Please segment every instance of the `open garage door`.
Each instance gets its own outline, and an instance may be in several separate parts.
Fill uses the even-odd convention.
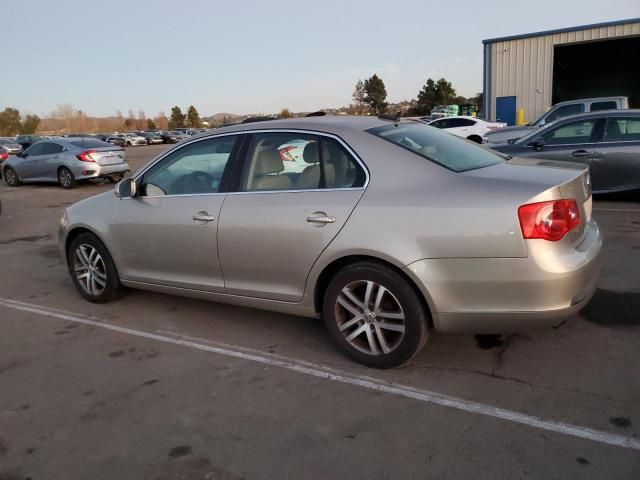
[[[640,37],[596,41],[567,45],[558,45],[554,47],[554,58],[552,104],[563,101],[584,98],[608,96],[625,96],[629,97],[630,108],[640,108]]]

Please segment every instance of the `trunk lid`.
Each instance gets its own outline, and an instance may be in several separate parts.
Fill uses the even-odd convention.
[[[95,148],[91,156],[97,164],[102,166],[118,164],[125,162],[125,151],[120,148],[114,148],[105,147],[101,148]]]
[[[575,199],[580,210],[580,225],[565,236],[577,245],[582,239],[586,224],[590,221],[592,212],[592,201],[589,168],[583,164],[536,159],[513,158],[507,162],[464,173],[467,175],[509,185],[515,195],[517,191],[516,202],[520,205],[558,199]]]

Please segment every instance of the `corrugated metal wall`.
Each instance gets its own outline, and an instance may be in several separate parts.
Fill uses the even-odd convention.
[[[491,61],[490,70],[490,94],[489,117],[495,121],[495,97],[510,96],[516,95],[516,109],[524,108],[525,121],[532,121],[551,107],[552,87],[553,45],[574,43],[586,41],[636,35],[640,35],[640,23],[627,24],[588,29],[493,43],[488,44]]]

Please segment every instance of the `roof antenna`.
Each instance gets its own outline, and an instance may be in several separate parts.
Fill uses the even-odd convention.
[[[401,113],[399,110],[395,115],[389,114],[384,114],[378,115],[378,118],[384,120],[388,120],[393,121],[396,126],[397,126],[401,119]]]
[[[327,115],[325,111],[314,111],[316,112],[312,112],[304,116],[307,117],[318,117]]]

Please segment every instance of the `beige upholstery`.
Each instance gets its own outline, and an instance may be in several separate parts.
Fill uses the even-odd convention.
[[[297,189],[317,189],[320,185],[321,171],[319,161],[319,142],[310,142],[305,147],[303,153],[303,158],[305,162],[310,164],[310,166],[305,168],[299,175],[295,185]],[[333,186],[335,182],[335,170],[332,165],[325,163],[325,185],[329,187]]]
[[[284,170],[284,165],[282,160],[279,155],[278,151],[274,149],[270,149],[259,152],[254,169],[252,190],[272,190],[291,189],[292,183],[289,177],[285,175],[276,175]]]

